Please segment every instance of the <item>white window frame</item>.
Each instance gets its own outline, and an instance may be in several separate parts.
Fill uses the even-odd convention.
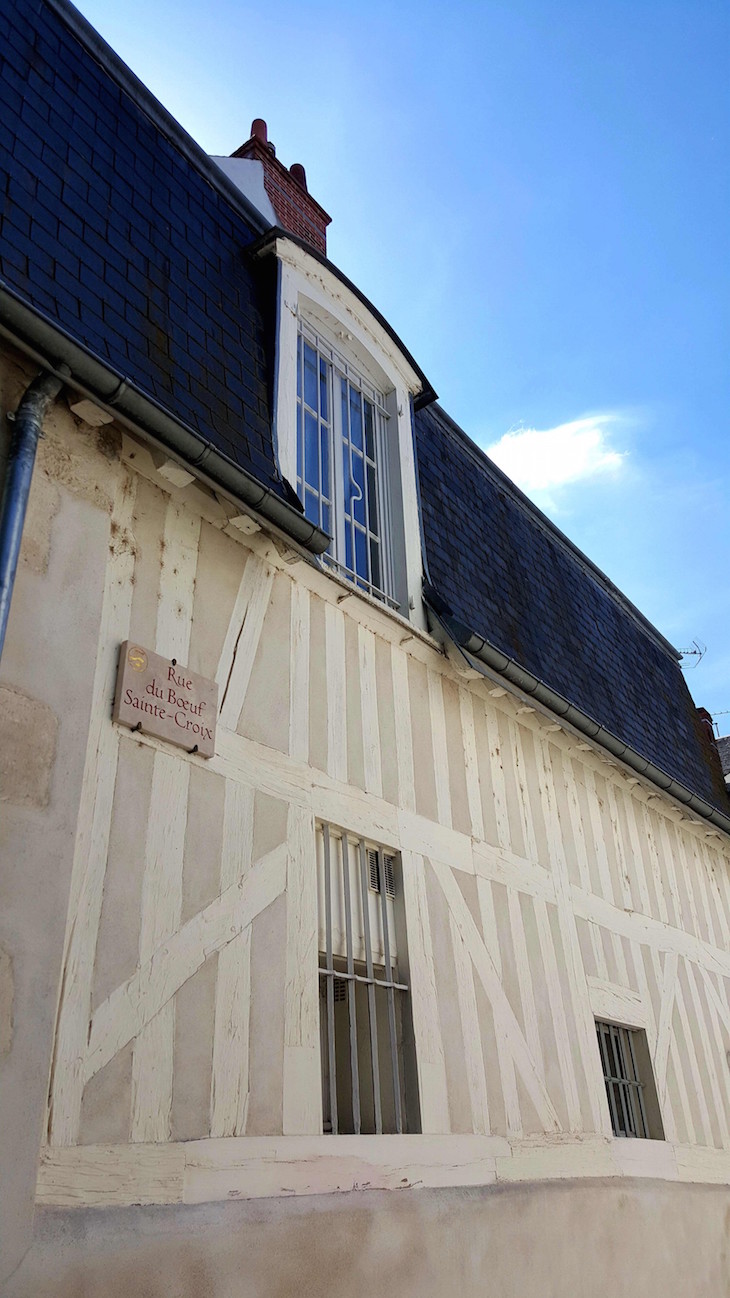
[[[396,608],[390,492],[387,458],[387,426],[390,418],[384,397],[328,339],[316,331],[304,320],[299,320],[298,342],[302,380],[297,392],[297,491],[306,509],[316,500],[319,514],[313,521],[333,535],[332,545],[322,560],[368,593]],[[362,404],[367,402],[373,412],[372,455],[368,453],[364,419],[362,429],[362,449],[357,448],[350,439],[349,412],[346,428],[342,410],[341,384],[360,395]],[[320,366],[326,369],[327,416],[306,403],[304,387],[304,344],[312,349],[316,355],[317,393],[321,405]],[[316,491],[306,479],[306,467],[303,462],[306,444],[305,420],[307,416],[317,421],[319,486]],[[345,446],[349,447],[350,465],[354,456],[362,456],[364,489],[360,498],[349,488],[343,463]],[[367,573],[360,570],[356,553],[356,533],[364,536]],[[328,441],[328,493],[322,480],[322,438]],[[374,521],[371,516],[371,501],[367,480],[368,467],[372,469],[375,487],[373,494]],[[353,507],[362,498],[364,520],[355,520]],[[349,479],[352,489],[360,490],[350,468]],[[372,572],[373,552],[377,554],[377,573]],[[350,564],[348,560],[348,528],[350,547]],[[352,502],[348,519],[347,501]]]
[[[613,1136],[619,1139],[643,1139],[664,1140],[664,1133],[658,1096],[645,1028],[632,1026],[597,1016],[595,1022],[602,1071]]]
[[[344,1033],[336,1028],[335,1002],[346,1001],[349,1093],[347,1134],[361,1134],[361,1100],[371,1100],[375,1135],[420,1132],[417,1067],[412,1029],[410,991],[405,954],[405,927],[399,920],[401,868],[398,853],[325,821],[317,823],[317,863],[320,1011],[324,1130],[328,1134],[339,1134],[337,1040],[342,1048]],[[382,1039],[387,1033],[387,1050]],[[365,1087],[361,1098],[361,1079]]]
[[[383,397],[388,420],[381,471],[387,476],[387,502],[392,573],[391,606],[422,630],[428,629],[421,596],[422,560],[412,421],[412,400],[421,390],[421,379],[381,323],[335,273],[296,244],[283,237],[276,240],[279,280],[274,426],[275,444],[281,473],[295,488],[297,480],[297,346],[300,327],[306,327],[329,342],[355,375]],[[355,586],[366,598],[369,592]]]

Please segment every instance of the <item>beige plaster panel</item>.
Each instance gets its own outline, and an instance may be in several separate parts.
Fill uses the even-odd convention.
[[[541,802],[536,761],[536,743],[544,744],[543,740],[535,736],[524,727],[520,727],[520,740],[525,767],[528,813],[532,821],[532,831],[537,852],[537,859],[545,863],[549,862],[549,849],[544,814]],[[561,786],[559,776],[556,772],[555,784],[558,800],[559,816],[562,824],[569,824],[569,819],[564,799],[560,800]],[[579,877],[572,881],[579,883]]]
[[[188,808],[184,850],[181,925],[199,912],[220,894],[221,856],[225,785],[223,778],[205,767],[191,767],[188,796]]]
[[[12,1047],[14,1027],[14,972],[12,955],[7,951],[0,948],[0,1059],[8,1055]]]
[[[358,640],[358,626],[351,618],[345,617],[345,652],[348,783],[365,790],[361,688]]]
[[[598,1181],[453,1190],[366,1191],[304,1200],[279,1199],[188,1207],[38,1211],[35,1246],[6,1290],[5,1298],[124,1298],[131,1294],[167,1298],[172,1294],[217,1298],[359,1298],[377,1291],[413,1298],[605,1298],[726,1298],[730,1292],[730,1194],[725,1187],[693,1187],[627,1180],[620,1184]]]
[[[238,725],[238,732],[281,752],[288,752],[289,738],[290,642],[290,619],[291,581],[284,573],[275,578],[241,716]]]
[[[253,922],[251,949],[251,992],[249,1082],[249,1101],[246,1134],[251,1136],[281,1134],[283,1126],[284,1012],[284,986],[285,964],[282,957],[272,962],[272,952],[284,953],[286,946],[286,897],[280,896]]]
[[[46,704],[5,686],[0,686],[0,801],[40,808],[47,806],[49,800],[51,779],[56,753],[58,720],[52,709]]]
[[[416,808],[419,813],[431,819],[437,819],[437,807],[427,674],[426,668],[418,660],[408,659],[408,674],[413,751]]]
[[[483,699],[475,698],[474,705],[475,740],[477,755],[477,764],[485,841],[494,846],[499,845],[493,778],[492,763],[487,726],[487,707],[491,707],[491,701],[485,706]]]
[[[510,718],[500,711],[497,717],[497,729],[499,741],[498,760],[502,770],[506,794],[507,809],[510,831],[510,847],[518,856],[528,856],[520,810],[521,799],[516,778],[511,740],[511,728],[514,724]]]
[[[118,464],[122,438],[113,425],[94,430],[68,411],[63,394],[47,415],[37,455],[37,470],[75,496],[86,499],[106,512],[111,512],[113,490],[109,467]]]
[[[155,649],[163,533],[168,497],[160,488],[142,478],[136,478],[136,493],[132,524],[135,547],[135,557],[132,602],[129,635],[143,646]]]
[[[21,546],[19,564],[38,574],[43,574],[47,569],[50,554],[52,530],[55,517],[60,507],[61,495],[59,486],[42,471],[39,464],[34,473],[30,490]]]
[[[467,834],[472,833],[467,794],[463,742],[459,704],[459,690],[456,683],[444,677],[442,687],[447,748],[448,770],[452,823],[455,829]]]
[[[327,726],[327,687],[325,629],[325,608],[323,600],[314,594],[310,601],[310,677],[309,700],[309,764],[322,771],[326,770],[328,737]]]
[[[108,429],[98,432],[91,431],[66,410],[62,396],[57,406],[51,409],[45,420],[43,435],[38,445],[21,546],[20,565],[38,574],[46,573],[50,556],[53,529],[61,503],[61,488],[85,498],[107,512],[111,509],[112,494],[109,489],[108,461],[117,459],[118,440],[114,432]]]
[[[435,964],[437,975],[439,1017],[445,1058],[451,1132],[472,1132],[472,1121],[465,1066],[465,1046],[458,1006],[456,976],[447,908],[427,862],[426,867],[426,886]]]
[[[92,991],[92,1011],[136,970],[138,963],[142,883],[145,869],[145,833],[149,814],[154,752],[126,734],[120,744],[106,868]]]
[[[248,555],[247,549],[204,521],[201,528],[193,610],[193,628],[190,651],[190,668],[204,676],[215,678],[226,634]]]
[[[130,1125],[132,1082],[132,1043],[128,1043],[86,1086],[82,1099],[79,1141],[80,1145],[107,1144],[126,1144],[130,1138]]]
[[[384,800],[397,805],[398,797],[398,777],[397,754],[391,661],[391,647],[381,636],[375,636],[375,659],[378,717],[381,751],[382,789]]]
[[[207,1136],[210,1131],[210,1115],[214,1017],[218,958],[214,955],[181,987],[175,998],[175,1020],[173,1089],[171,1113],[171,1139],[175,1141],[193,1140]]]

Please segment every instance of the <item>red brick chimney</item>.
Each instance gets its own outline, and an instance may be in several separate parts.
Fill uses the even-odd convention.
[[[279,223],[283,229],[301,238],[322,254],[326,254],[326,230],[332,219],[308,193],[305,170],[301,164],[295,162],[289,170],[277,159],[274,145],[268,141],[267,124],[263,119],[254,119],[249,140],[233,153],[231,157],[259,160],[263,165],[264,185]]]

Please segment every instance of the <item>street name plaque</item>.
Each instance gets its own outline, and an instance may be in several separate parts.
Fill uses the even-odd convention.
[[[164,740],[206,757],[214,756],[218,700],[218,687],[215,681],[203,677],[178,663],[145,649],[131,640],[121,645],[113,720],[132,729]]]

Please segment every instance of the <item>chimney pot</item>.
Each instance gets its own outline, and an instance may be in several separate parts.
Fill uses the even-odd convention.
[[[264,187],[271,202],[278,225],[289,233],[296,236],[319,252],[326,255],[326,231],[331,218],[308,192],[305,168],[298,162],[287,168],[277,159],[275,147],[268,137],[267,122],[261,118],[255,118],[251,125],[251,136],[230,156],[237,158],[254,160],[262,166]]]

